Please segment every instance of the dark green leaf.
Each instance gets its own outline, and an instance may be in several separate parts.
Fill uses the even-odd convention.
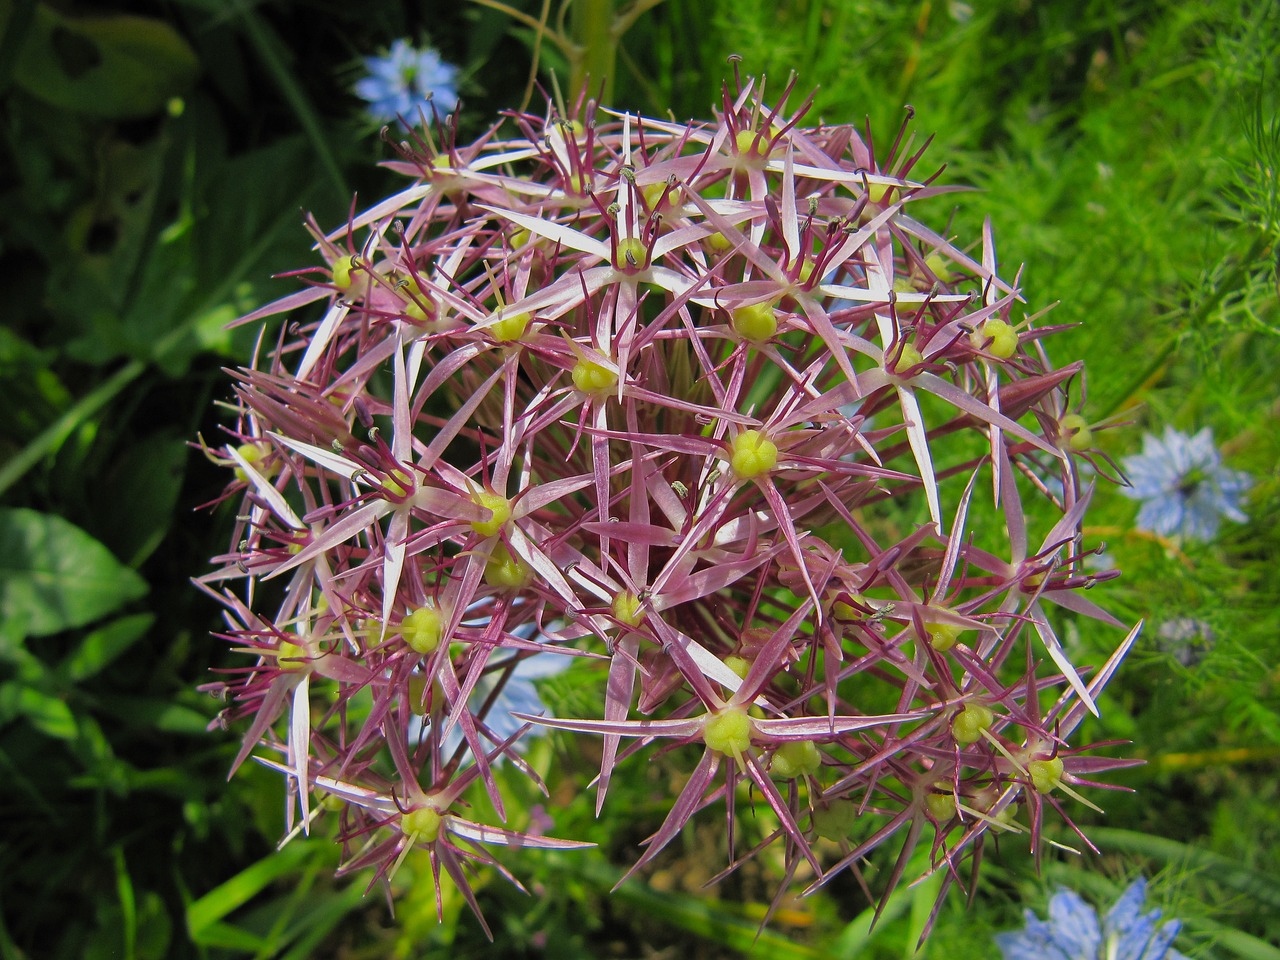
[[[47,736],[58,740],[70,740],[77,736],[78,730],[75,717],[64,701],[34,687],[16,682],[8,682],[0,686],[0,725],[21,716]]]
[[[96,116],[115,118],[147,116],[163,108],[169,99],[185,91],[198,73],[197,57],[182,37],[168,25],[153,19],[130,16],[70,18],[40,4],[13,73],[15,82],[34,96],[53,106]]]
[[[24,636],[41,636],[88,624],[116,610],[147,592],[147,584],[136,572],[119,563],[107,548],[77,527],[62,518],[25,509],[0,509],[0,542],[5,546],[0,561],[0,620],[6,633],[15,629]]]
[[[318,844],[296,842],[251,866],[189,905],[187,909],[187,925],[192,940],[198,945],[220,945],[253,944],[253,950],[261,943],[260,938],[223,922],[230,913],[249,902],[278,878],[295,870],[311,855],[317,851]]]
[[[67,681],[74,684],[93,676],[102,670],[143,636],[154,620],[151,614],[137,614],[121,618],[88,634],[73,653],[64,660],[59,668]]]
[[[165,699],[130,696],[126,697],[102,697],[99,702],[102,709],[131,725],[156,729],[169,733],[188,735],[201,735],[207,732],[209,718],[192,707]],[[212,702],[205,698],[203,702]]]
[[[161,434],[146,438],[132,446],[114,461],[101,482],[92,489],[93,504],[101,518],[93,529],[113,551],[133,566],[138,566],[150,556],[170,529],[189,451],[184,442],[175,436]]]

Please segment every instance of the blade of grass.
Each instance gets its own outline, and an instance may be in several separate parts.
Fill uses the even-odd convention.
[[[1271,877],[1265,877],[1224,856],[1170,839],[1138,832],[1114,828],[1099,827],[1091,829],[1091,838],[1102,847],[1110,847],[1139,853],[1166,864],[1177,864],[1206,871],[1219,881],[1262,904],[1280,911],[1280,889]]]
[[[719,900],[695,898],[683,893],[668,893],[654,890],[642,881],[632,879],[613,891],[612,898],[625,903],[645,914],[662,919],[679,928],[751,957],[767,957],[771,960],[816,960],[827,955],[768,930],[761,930],[757,923],[743,915],[743,909]],[[602,894],[608,893],[624,873],[597,858],[582,858],[569,861],[548,857],[547,862],[556,869],[588,882]]]
[[[863,955],[866,948],[873,936],[872,924],[877,924],[882,927],[903,914],[913,902],[914,890],[908,887],[898,887],[889,898],[878,919],[875,906],[869,907],[847,925],[830,947],[828,956],[834,960],[855,960]],[[913,948],[916,940],[912,939]]]
[[[214,945],[210,938],[234,930],[222,922],[231,912],[247,903],[278,878],[296,869],[316,848],[315,844],[295,842],[247,868],[188,905],[187,910],[187,927],[193,942],[202,945]],[[237,931],[255,942],[251,949],[258,949],[258,939],[243,931]]]
[[[121,923],[123,936],[124,960],[135,960],[137,936],[137,909],[135,893],[122,847],[115,847],[114,854],[117,890],[121,909]]]
[[[248,36],[294,112],[324,169],[344,202],[350,195],[335,157],[324,137],[318,115],[294,78],[294,73],[285,62],[284,47],[268,24],[255,12],[237,3],[238,10]]]
[[[4,493],[38,462],[46,456],[53,453],[85,422],[105,406],[144,372],[146,366],[141,360],[132,360],[70,407],[49,426],[31,441],[0,470],[0,494]]]
[[[1219,950],[1231,953],[1246,960],[1280,960],[1280,948],[1234,928],[1201,919],[1189,919],[1185,924],[1187,929],[1211,937],[1215,951]]]
[[[141,360],[135,359],[130,361],[65,411],[0,469],[0,496],[4,493],[42,459],[55,453],[74,432],[138,379],[149,367]],[[188,334],[196,322],[216,306],[230,299],[234,290],[248,274],[250,269],[276,240],[276,235],[286,229],[293,229],[297,204],[286,206],[286,212],[276,219],[255,244],[249,247],[221,284],[209,293],[201,305],[190,311],[188,321],[175,328],[157,342],[152,352],[152,357],[162,357]]]

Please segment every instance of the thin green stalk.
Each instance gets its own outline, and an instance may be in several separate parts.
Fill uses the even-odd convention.
[[[148,362],[134,358],[71,406],[0,469],[0,497],[42,459],[52,454],[82,425],[138,379],[148,368]],[[153,359],[162,357],[191,332],[194,318],[202,316],[215,305],[226,302],[252,266],[275,240],[276,234],[293,221],[292,207],[287,207],[288,213],[281,215],[242,256],[225,278],[198,307],[189,313],[190,319],[157,341],[151,355]]]
[[[1268,247],[1271,239],[1267,234],[1259,234],[1248,250],[1239,260],[1229,275],[1215,285],[1214,292],[1197,306],[1191,317],[1202,319],[1219,306],[1228,295],[1238,289],[1247,276],[1251,267]],[[1104,418],[1114,413],[1160,370],[1179,345],[1179,337],[1172,337],[1165,344],[1139,372],[1102,414]]]
[[[1177,864],[1190,869],[1202,870],[1221,883],[1274,909],[1280,909],[1280,893],[1273,880],[1244,866],[1233,860],[1193,844],[1186,844],[1170,839],[1140,832],[1106,827],[1091,828],[1091,838],[1101,846],[1140,854],[1165,864]]]
[[[73,405],[28,444],[0,470],[0,496],[42,458],[58,449],[77,428],[105,406],[144,372],[147,366],[143,361],[134,359]]]
[[[294,73],[284,61],[279,51],[282,45],[266,23],[252,10],[245,9],[240,12],[246,32],[295,114],[326,173],[344,202],[351,196],[335,157],[322,131],[319,118],[307,97],[294,78]]]
[[[612,0],[576,0],[572,3],[571,31],[577,50],[572,65],[570,97],[575,97],[590,82],[593,92],[603,87],[601,98],[603,103],[611,103],[615,76],[615,47],[613,5]]]

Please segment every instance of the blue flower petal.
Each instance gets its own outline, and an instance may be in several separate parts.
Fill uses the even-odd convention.
[[[1178,960],[1182,956],[1176,951],[1171,949],[1172,943],[1180,929],[1181,925],[1180,921],[1174,920],[1163,925],[1151,940],[1146,949],[1138,960]]]
[[[1048,921],[1039,920],[1032,911],[1027,911],[1025,930],[996,935],[996,940],[1005,960],[1099,960],[1103,957],[1113,960],[1186,960],[1171,945],[1180,927],[1179,921],[1171,921],[1156,929],[1161,914],[1159,910],[1141,913],[1146,893],[1146,881],[1140,878],[1130,885],[1106,914],[1100,925],[1097,913],[1077,894],[1063,889],[1050,900]]]
[[[1127,930],[1140,918],[1146,895],[1146,881],[1144,877],[1139,877],[1128,887],[1108,912],[1104,920],[1104,927],[1108,933]]]
[[[434,111],[444,115],[455,109],[458,101],[456,82],[458,68],[443,61],[437,51],[429,48],[419,51],[402,38],[394,41],[385,56],[365,58],[367,75],[354,85],[355,94],[368,102],[367,111],[375,121],[388,122],[401,118],[412,123],[420,111],[429,118]]]
[[[1073,960],[1056,945],[1042,937],[1023,931],[997,934],[995,940],[1002,953],[1004,960]]]
[[[1070,957],[1086,960],[1097,956],[1102,942],[1102,935],[1096,912],[1074,891],[1062,890],[1051,899],[1049,906],[1049,916],[1055,941]]]
[[[1205,428],[1190,437],[1167,425],[1162,438],[1151,434],[1144,435],[1142,454],[1125,458],[1123,462],[1132,486],[1121,490],[1125,496],[1142,502],[1136,522],[1137,527],[1162,536],[1207,541],[1217,536],[1223,516],[1235,522],[1246,522],[1248,518],[1241,508],[1244,494],[1253,483],[1249,475],[1223,466],[1210,429]]]

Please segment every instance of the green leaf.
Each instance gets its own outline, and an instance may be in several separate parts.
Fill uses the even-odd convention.
[[[1186,922],[1187,929],[1211,938],[1218,952],[1228,952],[1245,960],[1280,960],[1280,947],[1268,943],[1247,933],[1224,925],[1201,919]]]
[[[660,918],[666,922],[749,957],[768,957],[772,960],[810,960],[827,954],[758,925],[763,916],[750,915],[748,905],[711,899],[693,898],[681,893],[659,891],[633,879],[617,887],[622,872],[597,857],[586,857],[573,861],[572,867],[566,867],[567,860],[549,855],[544,862],[555,872],[565,872],[590,883],[601,891],[611,891],[614,898],[648,915]]]
[[[307,858],[320,851],[320,843],[294,842],[246,869],[187,906],[187,925],[192,941],[201,946],[249,944],[251,949],[256,949],[261,942],[260,937],[226,924],[224,919],[236,909],[246,904],[279,878],[297,869]]]
[[[100,708],[123,724],[162,731],[166,733],[201,736],[208,732],[209,716],[190,706],[174,699],[133,695],[117,696],[101,696],[97,702]],[[200,703],[213,703],[208,697],[201,697]],[[201,696],[193,693],[192,698]]]
[[[15,682],[0,684],[0,726],[19,716],[25,718],[32,726],[49,737],[60,740],[72,740],[79,733],[74,714],[63,700],[31,686]]]
[[[14,82],[38,99],[55,107],[107,118],[141,117],[156,113],[191,84],[199,71],[196,54],[177,32],[159,20],[130,16],[68,18],[42,4],[37,9],[14,70]]]
[[[24,636],[41,636],[89,624],[147,593],[147,583],[134,571],[119,563],[106,547],[63,518],[31,510],[0,508],[0,542],[6,546],[0,561],[0,623],[5,634],[13,630]]]
[[[118,657],[143,636],[154,620],[154,616],[147,614],[137,614],[118,619],[84,637],[77,649],[64,660],[59,668],[68,682],[74,684],[94,676]]]
[[[131,566],[139,565],[154,552],[170,529],[189,452],[185,442],[177,437],[162,433],[147,437],[132,445],[116,458],[91,492],[91,505],[101,518],[95,525],[95,533]]]

